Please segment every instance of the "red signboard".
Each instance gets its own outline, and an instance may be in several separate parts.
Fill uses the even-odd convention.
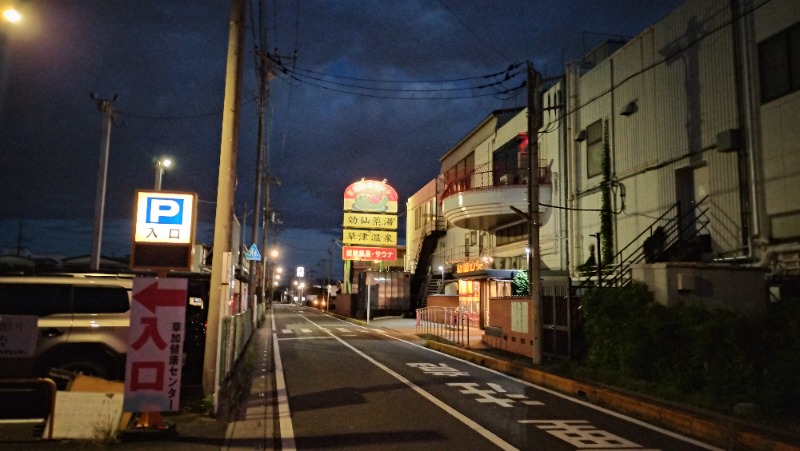
[[[182,357],[182,349],[185,333],[185,314],[187,294],[187,279],[171,278],[135,278],[133,283],[125,383],[124,410],[131,412],[152,412],[175,411],[179,409]]]
[[[343,246],[342,251],[342,259],[345,260],[384,261],[393,261],[397,259],[397,248],[364,247],[348,246]]]

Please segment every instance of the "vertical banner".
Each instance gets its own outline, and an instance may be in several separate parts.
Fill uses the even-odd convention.
[[[179,410],[182,358],[182,350],[185,333],[185,314],[187,294],[187,279],[171,278],[135,278],[133,284],[125,384],[124,410],[131,412],[158,412]]]

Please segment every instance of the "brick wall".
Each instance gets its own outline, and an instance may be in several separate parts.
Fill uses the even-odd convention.
[[[489,324],[485,329],[482,341],[491,347],[533,358],[533,333],[532,329],[533,319],[533,306],[530,298],[513,297],[515,298],[492,298],[488,300],[490,315]],[[527,307],[527,318],[524,319],[527,325],[527,332],[512,331],[512,304],[524,302]]]

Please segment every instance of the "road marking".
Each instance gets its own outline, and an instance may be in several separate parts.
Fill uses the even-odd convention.
[[[427,347],[396,336],[388,335],[387,337],[455,361],[492,373],[496,375],[525,385],[571,402],[614,417],[661,434],[674,439],[685,442],[704,449],[715,451],[723,451],[722,449],[709,444],[646,422],[590,403],[530,382],[509,375],[496,370],[479,365]]]
[[[633,451],[658,451],[651,449],[645,449],[640,445],[636,443],[625,439],[603,430],[598,429],[588,421],[584,420],[520,420],[519,423],[526,424],[534,424],[539,428],[579,449],[601,449],[606,450],[617,449],[621,449]]]
[[[505,450],[516,450],[517,448],[512,445],[468,417],[457,411],[431,394],[404,377],[338,337],[328,330],[323,328],[307,318],[305,319],[332,336],[335,339],[369,362],[381,369],[407,386],[434,404],[484,437],[492,443]]]
[[[278,342],[277,334],[273,333],[273,348],[275,365],[276,393],[278,408],[278,415],[282,450],[295,450],[296,448],[290,410],[288,401],[288,397]],[[272,330],[275,331],[275,318],[272,314]]]

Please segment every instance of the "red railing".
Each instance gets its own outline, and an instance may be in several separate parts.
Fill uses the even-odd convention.
[[[476,167],[461,169],[456,169],[446,172],[443,176],[444,187],[441,198],[443,199],[454,194],[474,190],[505,186],[527,185],[528,177],[528,168],[487,163]],[[549,171],[545,160],[540,160],[538,170],[538,180],[540,185],[550,183]]]

